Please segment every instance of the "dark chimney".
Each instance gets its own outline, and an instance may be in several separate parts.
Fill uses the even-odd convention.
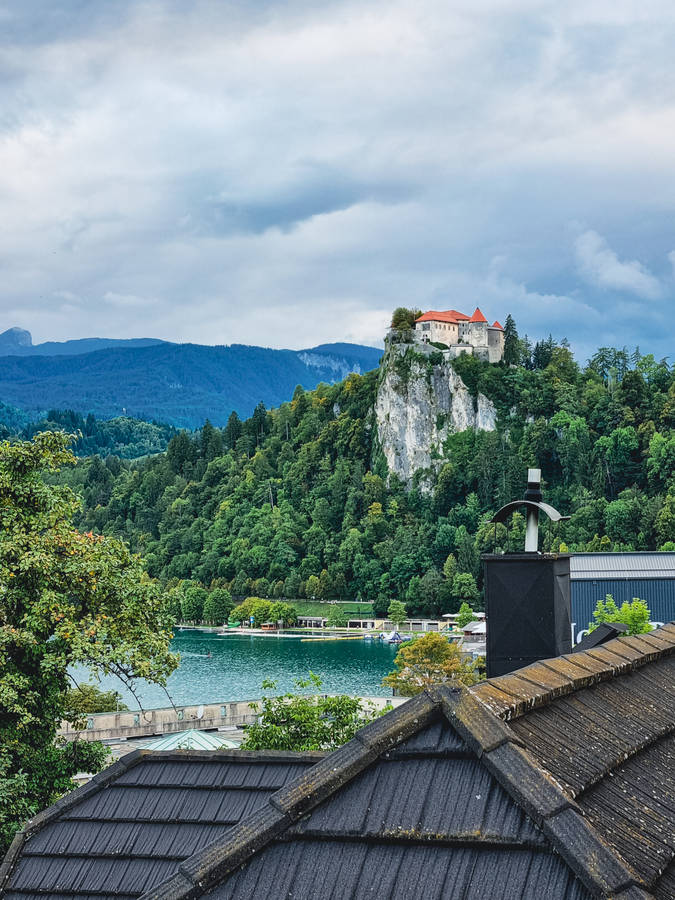
[[[503,521],[515,510],[524,506],[527,511],[526,552],[483,556],[487,630],[487,676],[492,677],[509,673],[533,662],[572,652],[571,623],[570,570],[570,554],[542,554],[538,552],[538,514],[543,511],[553,522],[565,519],[555,509],[541,500],[540,471],[532,468],[528,472],[528,484],[524,499],[507,504],[492,518],[495,523]]]

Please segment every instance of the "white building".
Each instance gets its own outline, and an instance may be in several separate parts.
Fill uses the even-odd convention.
[[[415,321],[415,341],[422,343],[439,343],[444,345],[454,357],[464,352],[490,362],[498,362],[503,358],[504,344],[504,335],[502,326],[496,320],[491,327],[478,306],[471,317],[455,310],[426,312]]]

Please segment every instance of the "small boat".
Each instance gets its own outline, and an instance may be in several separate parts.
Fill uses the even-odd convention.
[[[366,633],[363,635],[363,639],[366,641],[372,641],[373,639],[373,635],[370,633]]]
[[[380,638],[383,642],[390,643],[394,643],[396,644],[401,643],[405,640],[398,632],[394,630],[388,634],[382,633],[380,634]]]

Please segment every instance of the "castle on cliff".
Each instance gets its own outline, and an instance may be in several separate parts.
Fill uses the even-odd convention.
[[[415,320],[414,339],[417,344],[443,344],[447,348],[443,352],[452,357],[465,353],[473,355],[482,360],[493,363],[498,362],[503,358],[504,346],[504,334],[502,326],[496,320],[491,327],[478,306],[471,316],[455,310],[425,312]]]

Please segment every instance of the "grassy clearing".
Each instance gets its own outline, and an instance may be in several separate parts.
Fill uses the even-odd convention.
[[[297,611],[299,615],[318,616],[326,617],[333,605],[327,602],[298,600],[289,601]],[[366,603],[346,602],[339,604],[339,608],[349,616],[368,618],[373,618],[372,604]]]

